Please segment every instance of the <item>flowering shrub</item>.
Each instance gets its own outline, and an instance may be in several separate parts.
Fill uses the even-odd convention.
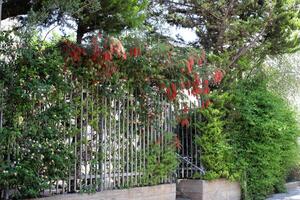
[[[203,101],[203,108],[208,107],[210,102],[206,95],[210,92],[210,84],[219,84],[223,76],[219,74],[215,80],[205,65],[205,52],[180,48],[176,48],[168,44],[156,44],[140,45],[141,43],[123,45],[118,39],[111,37],[104,38],[100,35],[92,38],[90,43],[80,46],[68,40],[53,44],[41,43],[30,38],[17,44],[19,48],[12,48],[14,42],[8,41],[6,37],[1,38],[0,45],[12,51],[6,51],[7,62],[1,61],[0,76],[1,108],[5,106],[3,126],[0,130],[0,161],[0,190],[7,188],[16,188],[15,198],[37,197],[43,189],[48,188],[57,180],[64,180],[68,175],[68,169],[73,161],[75,147],[65,142],[67,138],[79,132],[76,128],[65,128],[71,126],[70,117],[78,115],[73,105],[80,101],[78,95],[74,94],[72,105],[65,97],[76,89],[85,87],[97,89],[99,96],[116,97],[123,97],[131,93],[137,98],[136,110],[140,111],[142,117],[150,121],[156,119],[156,115],[160,114],[162,109],[161,105],[162,97],[175,107],[176,120],[184,126],[189,126],[189,108],[185,102],[189,95]],[[159,158],[164,161],[160,166],[160,176],[155,176],[157,169],[148,168],[148,177],[155,177],[156,181],[163,177],[167,176],[176,165],[176,160],[173,151],[174,147],[180,148],[180,142],[178,138],[173,139],[163,157],[157,157],[158,145],[153,145],[153,154],[149,155],[149,166],[154,166]]]
[[[194,96],[197,100],[202,102],[202,108],[207,108],[211,102],[207,96],[210,92],[210,84],[220,84],[223,77],[223,72],[217,68],[213,73],[209,71],[206,65],[205,51],[198,52],[194,49],[189,50],[182,48],[176,48],[169,44],[153,44],[141,45],[142,41],[132,44],[128,44],[124,47],[119,39],[112,37],[105,37],[100,35],[91,38],[91,43],[83,46],[79,46],[67,40],[63,41],[63,49],[65,57],[65,71],[70,73],[74,78],[78,79],[82,76],[89,80],[91,85],[100,84],[104,94],[112,95],[114,94],[123,95],[132,92],[139,100],[142,113],[146,112],[147,116],[155,114],[158,110],[148,109],[149,103],[156,99],[158,94],[163,94],[167,100],[173,104],[178,112],[179,121],[184,125],[189,125],[188,119],[180,119],[183,111],[179,111],[179,107],[184,107],[184,103],[190,96]],[[187,112],[185,107],[185,114]]]

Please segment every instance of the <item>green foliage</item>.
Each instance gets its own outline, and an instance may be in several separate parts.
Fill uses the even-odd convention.
[[[241,73],[253,69],[262,67],[258,64],[266,58],[266,55],[278,55],[293,52],[299,49],[300,36],[298,31],[300,27],[299,8],[299,0],[272,0],[266,1],[262,0],[258,1],[249,0],[235,1],[197,0],[186,1],[182,0],[176,1],[160,1],[158,0],[154,3],[161,4],[166,9],[152,9],[154,18],[165,19],[169,23],[176,26],[180,26],[193,29],[198,37],[197,41],[193,44],[203,47],[208,53],[222,59],[211,60],[210,63],[225,70],[229,78],[228,85],[235,81],[236,77],[241,78]],[[248,64],[241,66],[240,62],[245,63],[246,59]]]
[[[228,95],[226,93],[222,95],[213,95],[212,97],[213,103],[206,109],[202,109],[199,111],[201,116],[201,120],[193,123],[197,131],[201,133],[200,135],[196,137],[196,143],[201,150],[201,154],[200,158],[203,165],[206,171],[202,178],[208,180],[216,179],[221,178],[227,178],[233,180],[238,177],[238,173],[232,171],[233,165],[235,164],[233,159],[232,150],[228,140],[228,135],[224,133],[224,127],[226,122],[225,117],[225,111],[223,106],[224,102],[228,99]]]
[[[143,176],[144,182],[148,184],[153,185],[160,183],[162,179],[169,177],[174,173],[178,165],[178,161],[172,133],[168,133],[164,135],[164,141],[158,141],[150,145],[149,152],[147,152],[146,159],[146,168],[144,169]],[[164,145],[165,144],[163,148],[162,147],[159,143],[160,142],[164,142]]]
[[[0,188],[14,188],[18,190],[17,196],[22,198],[27,197],[35,197],[39,196],[41,190],[47,188],[50,183],[58,179],[64,179],[67,175],[66,169],[72,161],[71,150],[65,143],[64,137],[68,135],[68,130],[64,129],[63,125],[69,118],[72,109],[64,99],[64,95],[70,90],[63,75],[63,58],[53,45],[39,44],[32,40],[26,40],[25,43],[19,43],[15,41],[8,35],[1,35],[0,45],[7,50],[4,55],[6,59],[2,59],[0,64],[1,110],[4,110],[3,128],[0,129]],[[22,45],[22,48],[15,49],[15,45]]]
[[[25,0],[21,3],[15,0],[11,0],[3,3],[4,14],[3,12],[3,18],[11,17],[15,17],[18,15],[24,15],[28,14],[29,25],[32,25],[35,31],[36,26],[41,24],[48,27],[51,25],[63,25],[77,30],[77,42],[80,43],[85,33],[96,31],[111,33],[118,33],[125,29],[135,28],[141,25],[144,21],[146,17],[146,13],[145,10],[148,5],[148,0],[100,0],[68,0],[64,1],[54,0],[41,0],[32,2],[28,0]]]
[[[231,95],[231,100],[227,102],[227,125],[225,131],[230,137],[230,143],[234,151],[235,161],[237,165],[235,169],[242,171],[241,183],[244,190],[244,199],[255,200],[265,199],[265,196],[276,190],[282,190],[288,170],[297,161],[298,151],[296,139],[299,135],[299,129],[296,121],[295,114],[284,100],[280,97],[267,89],[267,82],[265,77],[260,76],[240,82]]]

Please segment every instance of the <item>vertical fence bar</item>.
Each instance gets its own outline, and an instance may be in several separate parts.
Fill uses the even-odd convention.
[[[198,146],[195,141],[196,141],[197,134],[196,127],[197,126],[193,126],[194,133],[194,137],[195,151],[195,162],[196,166],[199,166],[198,161]],[[197,112],[195,108],[193,114],[194,123],[197,123]]]
[[[88,162],[87,158],[88,154],[88,125],[89,115],[88,117],[89,113],[89,101],[88,103],[89,99],[89,92],[88,83],[86,86],[86,93],[85,91],[86,96],[85,100],[86,106],[85,104],[86,108],[86,119],[84,121],[85,130],[84,135],[84,148],[85,146],[84,150],[85,153],[84,157],[85,156],[84,160],[85,159],[84,163],[85,169],[85,185],[84,185],[87,189],[88,184],[87,179],[88,172],[87,171]]]
[[[145,174],[144,170],[142,170],[143,169],[147,168],[146,167],[146,127],[145,123],[143,123],[143,167],[141,170],[142,174],[142,181],[143,179],[142,185],[145,185],[145,181],[146,179],[144,178]],[[143,121],[145,122],[147,120]]]
[[[138,134],[138,116],[137,116],[138,114],[136,110],[134,110],[134,132],[135,136],[134,134],[135,141],[134,139],[135,143],[134,141],[135,147],[135,185],[138,185],[138,149],[139,151],[138,145],[140,138]],[[134,103],[136,103],[135,101]]]
[[[189,155],[191,163],[193,163],[193,156],[194,158],[193,151],[193,143],[192,141],[194,140],[192,140],[194,136],[193,134],[192,127],[193,126],[190,126],[188,127],[189,131],[189,137],[188,137],[190,146],[189,153],[191,155]],[[193,173],[193,167],[190,163],[190,177],[192,177]],[[192,110],[195,109],[191,106],[193,106],[191,102],[190,103],[190,109],[188,110]],[[192,120],[192,115],[190,120],[191,122]]]
[[[127,102],[126,111],[127,109],[126,114],[127,114],[126,117],[126,185],[128,188],[129,184],[129,161],[130,163],[129,158],[129,147],[130,149],[129,144],[130,144],[129,141],[129,134],[130,128],[129,123],[130,125],[129,111],[130,113],[129,106],[129,97],[130,99],[129,94],[126,100]]]
[[[133,119],[134,121],[133,114],[133,100],[131,95],[130,100],[130,164],[131,162],[130,169],[130,179],[131,183],[130,186],[132,186],[134,181],[134,170],[133,153],[133,130],[134,132],[133,127]]]
[[[99,116],[99,106],[98,85],[96,85],[95,92],[95,109],[94,107],[93,111],[96,110],[96,122],[94,122],[96,126],[96,136],[95,153],[95,187],[96,191],[99,191],[99,185],[98,180],[99,180],[98,176],[99,172],[98,172],[100,164],[99,159],[99,141],[100,139],[99,134],[100,130],[99,125],[100,125]]]
[[[93,182],[93,178],[95,179],[97,174],[93,175],[93,171],[95,171],[94,166],[95,153],[94,146],[95,142],[97,141],[95,137],[94,139],[94,111],[93,113],[94,105],[94,89],[92,86],[90,89],[90,110],[91,108],[90,119],[91,121],[89,126],[90,128],[90,139],[90,159],[89,157],[90,162],[89,171],[90,177],[90,181],[89,183],[91,187],[96,188]]]
[[[80,192],[82,189],[82,172],[81,167],[82,169],[82,164],[83,146],[82,142],[83,132],[83,112],[84,112],[83,108],[84,96],[83,94],[84,90],[83,86],[83,82],[82,81],[81,96],[81,106],[80,104],[81,108],[80,121],[80,154],[79,171],[79,180],[80,180],[79,184],[79,188]]]
[[[74,175],[73,173],[74,179],[73,177],[74,183],[74,190],[76,193],[77,187],[77,167],[78,163],[76,162],[78,162],[77,145],[78,129],[78,107],[79,106],[75,105],[75,112],[74,116],[75,124],[76,134],[74,136],[74,155],[75,159],[73,160],[75,160],[74,167]]]
[[[121,146],[121,106],[120,108],[121,101],[122,100],[118,99],[118,105],[117,103],[118,107],[117,111],[118,115],[117,113],[118,119],[118,131],[117,129],[118,133],[118,188],[120,188],[121,184],[120,185],[121,181],[121,162],[120,164],[121,160],[121,148],[124,146]]]
[[[106,102],[106,97],[102,98],[102,100],[101,101],[104,106],[104,110],[102,110],[101,121],[101,137],[100,135],[101,143],[101,151],[103,158],[101,162],[101,169],[100,167],[101,173],[101,191],[105,189],[106,181],[106,138],[107,134],[106,129],[106,107],[107,109]]]
[[[113,188],[117,187],[116,186],[116,148],[117,148],[116,144],[117,138],[116,140],[117,133],[116,112],[116,98],[114,98],[113,101],[113,123],[114,123],[113,125],[114,129],[112,133],[113,133],[113,138],[112,145],[113,149],[112,153],[113,152],[112,156],[113,162]]]
[[[71,139],[71,135],[73,135],[72,132],[72,116],[74,115],[70,115],[69,122],[69,129],[68,144],[70,149],[72,146]],[[68,187],[67,192],[70,192],[71,190],[71,175],[72,167],[70,163],[68,171]],[[72,92],[70,92],[70,97],[69,104],[70,110],[74,111],[73,110],[73,106],[72,108],[73,101],[72,96]]]
[[[125,170],[125,119],[126,107],[126,103],[124,98],[122,98],[122,186],[124,189],[125,183],[125,176],[124,178]]]

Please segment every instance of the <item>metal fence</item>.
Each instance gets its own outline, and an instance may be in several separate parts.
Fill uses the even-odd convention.
[[[147,177],[144,173],[147,163],[147,156],[151,151],[152,144],[157,144],[162,151],[165,147],[167,142],[165,137],[167,133],[177,134],[177,136],[181,142],[181,147],[177,151],[178,158],[181,162],[176,173],[163,177],[156,184],[173,182],[178,178],[192,178],[196,172],[203,173],[200,161],[201,152],[195,143],[195,137],[199,134],[193,126],[187,127],[183,127],[177,124],[173,114],[173,109],[170,103],[166,101],[163,95],[157,95],[156,106],[149,102],[149,109],[154,106],[161,108],[159,114],[154,117],[149,117],[145,121],[137,110],[138,101],[134,96],[129,94],[125,97],[110,97],[100,96],[101,93],[97,87],[91,88],[81,86],[81,88],[76,88],[72,93],[65,96],[65,101],[73,108],[74,112],[70,114],[71,118],[64,122],[63,126],[66,131],[65,140],[66,145],[72,149],[74,160],[67,170],[67,178],[53,181],[50,185],[49,189],[43,192],[44,196],[72,192],[87,192],[100,191],[111,189],[127,188],[137,186],[149,185],[151,177]],[[199,120],[199,116],[195,112],[191,116],[191,121],[195,121]],[[1,105],[0,110],[0,128],[2,128],[3,114]],[[194,107],[190,102],[190,108]]]
[[[173,123],[172,108],[168,102],[164,100],[163,96],[157,96],[159,105],[154,105],[161,107],[161,112],[154,119],[148,118],[146,122],[142,120],[136,105],[140,103],[131,95],[119,98],[101,97],[99,92],[95,89],[81,88],[81,92],[75,92],[64,99],[75,107],[75,114],[70,118],[69,123],[65,124],[65,127],[76,132],[73,136],[66,137],[66,141],[73,150],[75,160],[68,170],[68,178],[65,180],[57,180],[51,188],[43,193],[57,193],[85,191],[98,191],[147,185],[149,184],[149,177],[146,177],[144,173],[147,163],[147,156],[151,150],[152,144],[157,144],[161,150],[165,147],[165,133],[173,133]],[[175,174],[171,174],[161,179],[159,183],[165,183],[174,181]]]
[[[180,162],[177,171],[177,179],[184,179],[195,178],[200,175],[206,173],[202,165],[200,157],[201,157],[201,151],[200,147],[196,143],[196,138],[202,134],[198,131],[197,131],[194,125],[197,121],[201,120],[201,116],[198,114],[197,109],[199,109],[200,102],[197,104],[192,104],[190,101],[189,105],[189,109],[191,110],[190,120],[190,126],[182,126],[179,124],[174,131],[181,143],[181,147],[177,151]]]

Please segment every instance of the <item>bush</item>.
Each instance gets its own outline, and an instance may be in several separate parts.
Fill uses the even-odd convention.
[[[0,110],[4,105],[3,125],[0,129],[0,190],[9,189],[15,189],[14,198],[22,198],[37,197],[43,189],[49,188],[49,184],[58,179],[63,179],[68,176],[66,169],[70,166],[72,159],[71,147],[65,143],[65,136],[68,136],[69,131],[64,129],[62,125],[68,122],[71,110],[69,104],[64,100],[64,96],[70,89],[63,75],[63,68],[64,60],[54,45],[41,46],[32,40],[26,44],[22,44],[22,48],[14,49],[14,41],[9,39],[8,35],[0,36],[0,45],[7,50],[4,55],[7,60],[3,59],[0,62],[0,93],[1,99]],[[43,47],[44,51],[39,51],[39,47]]]
[[[224,134],[224,130],[225,122],[224,118],[226,113],[224,109],[224,101],[228,98],[228,94],[221,95],[214,95],[211,97],[214,102],[206,109],[202,109],[199,111],[201,116],[201,121],[194,122],[193,124],[197,130],[202,134],[196,137],[196,144],[200,147],[202,156],[201,154],[200,158],[201,162],[206,170],[206,172],[201,178],[209,180],[220,178],[227,178],[233,180],[238,177],[238,173],[232,172],[234,162],[233,159],[232,149],[229,143],[227,134]]]
[[[267,87],[267,82],[259,76],[252,79],[241,82],[231,94],[232,98],[227,104],[227,115],[225,132],[229,135],[231,147],[234,149],[234,154],[237,165],[236,170],[242,172],[241,181],[243,187],[245,199],[257,200],[264,199],[267,195],[276,190],[282,190],[288,170],[297,161],[298,153],[297,142],[296,142],[299,132],[296,119],[295,114],[285,101],[279,96],[269,91]]]

